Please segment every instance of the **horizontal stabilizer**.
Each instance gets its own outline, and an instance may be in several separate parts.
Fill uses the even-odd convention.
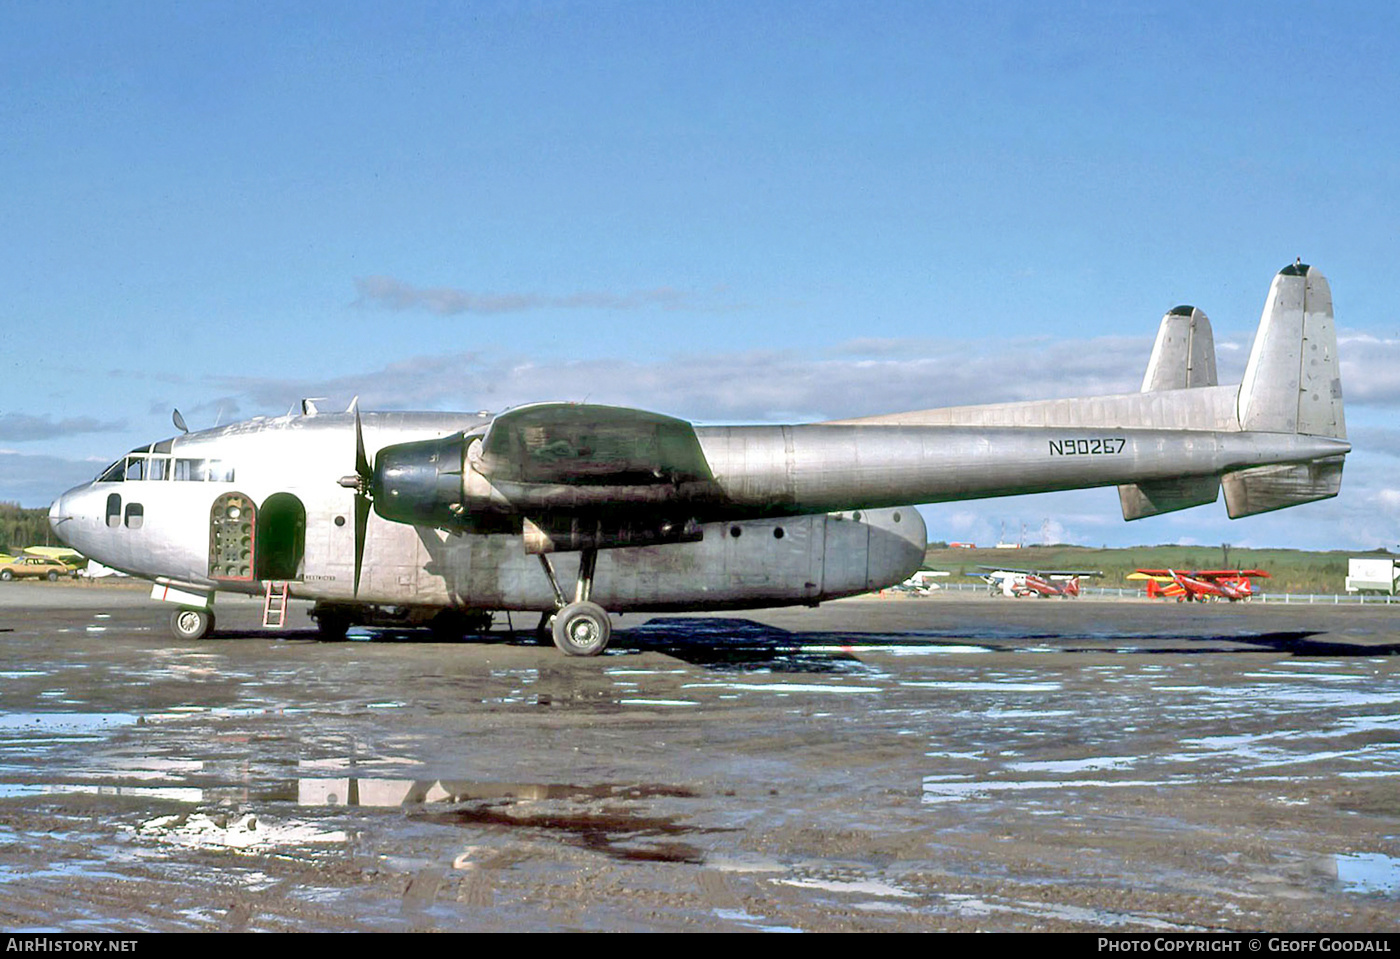
[[[1118,487],[1123,517],[1128,520],[1214,503],[1218,499],[1221,483],[1219,476],[1204,476],[1176,478],[1138,484],[1125,484]]]
[[[1227,474],[1223,480],[1228,516],[1234,519],[1337,496],[1340,489],[1344,460],[1344,456],[1334,456],[1299,464],[1286,464],[1263,466]]]

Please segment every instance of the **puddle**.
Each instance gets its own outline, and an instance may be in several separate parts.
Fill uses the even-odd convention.
[[[833,693],[877,693],[881,691],[879,687],[870,687],[827,684],[806,684],[779,682],[771,683],[702,683],[684,684],[682,688],[697,689],[756,691],[785,693],[802,692]]]
[[[1019,902],[999,903],[964,894],[946,894],[943,898],[955,913],[970,917],[984,917],[996,913],[1020,913],[1036,917],[1080,923],[1098,927],[1107,926],[1134,925],[1160,931],[1201,931],[1201,927],[1180,924],[1151,917],[1111,912],[1053,903],[1041,903]]]
[[[1063,687],[1058,683],[1024,683],[991,681],[987,682],[975,681],[904,681],[899,684],[904,687],[919,688],[931,688],[958,691],[1007,693],[1014,692],[1059,692]]]
[[[756,917],[741,909],[714,909],[714,914],[719,918],[739,923],[752,928],[757,931],[781,933],[802,933],[802,929],[790,926],[774,925],[759,917]]]
[[[1381,894],[1394,897],[1400,891],[1400,859],[1379,853],[1359,853],[1335,856],[1337,880],[1345,891],[1367,894]]]
[[[138,715],[126,713],[96,713],[56,712],[52,713],[12,713],[0,714],[0,733],[11,731],[74,732],[78,733],[135,724],[139,721]]]
[[[894,898],[915,898],[915,894],[882,881],[869,879],[850,880],[788,879],[774,880],[780,884],[799,888],[819,890],[844,894]]]
[[[110,785],[102,784],[8,784],[0,784],[0,798],[13,798],[43,795],[83,795],[150,798],[187,803],[198,803],[204,800],[204,790],[196,788]]]

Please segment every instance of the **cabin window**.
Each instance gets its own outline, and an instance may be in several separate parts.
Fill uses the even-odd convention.
[[[126,508],[125,515],[125,524],[128,529],[138,529],[142,527],[144,519],[144,510],[142,504],[138,503],[129,503]]]
[[[177,481],[200,481],[204,480],[205,461],[200,459],[176,459],[174,462],[173,479]]]
[[[172,467],[172,478],[176,481],[215,482],[234,482],[235,469],[230,465],[217,460],[191,459],[174,459]]]
[[[107,497],[106,512],[106,517],[107,525],[111,528],[119,528],[121,521],[121,498],[120,494],[112,493]]]
[[[156,457],[152,457],[147,461],[146,472],[146,479],[154,481],[163,481],[168,478],[169,472],[170,461],[168,458]]]
[[[145,465],[146,461],[144,457],[134,456],[128,456],[126,460],[125,480],[129,482],[136,481],[144,480]]]

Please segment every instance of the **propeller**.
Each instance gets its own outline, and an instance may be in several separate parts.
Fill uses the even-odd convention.
[[[373,475],[373,469],[366,455],[360,414],[357,402],[352,405],[354,413],[356,448],[355,473],[343,477],[338,481],[340,486],[354,490],[355,528],[354,595],[357,596],[360,583],[367,526],[371,506]]]

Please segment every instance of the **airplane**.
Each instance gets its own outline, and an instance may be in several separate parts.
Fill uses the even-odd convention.
[[[1139,569],[1126,578],[1147,581],[1146,593],[1149,598],[1174,598],[1180,601],[1203,601],[1225,599],[1231,602],[1250,599],[1253,594],[1252,577],[1268,578],[1269,574],[1262,570],[1214,570],[1182,571],[1170,569]]]
[[[951,575],[950,571],[923,569],[919,569],[903,582],[895,585],[893,589],[922,596],[928,596],[941,588],[937,580]]]
[[[1057,570],[1049,571],[1018,569],[1003,567],[979,566],[988,572],[973,575],[986,581],[992,594],[1018,598],[1029,596],[1075,598],[1080,595],[1080,577],[1102,577],[1102,571],[1075,570]]]
[[[1330,290],[1320,271],[1298,262],[1273,278],[1242,384],[1218,386],[1210,321],[1195,307],[1176,307],[1163,317],[1140,393],[944,408],[795,425],[702,426],[641,409],[548,401],[490,413],[368,412],[323,413],[305,399],[300,410],[190,433],[176,410],[178,435],[138,447],[53,502],[48,519],[60,540],[107,566],[153,581],[152,597],[172,604],[171,629],[182,640],[199,639],[214,629],[214,598],[220,591],[264,595],[266,623],[284,622],[288,596],[309,600],[322,638],[343,639],[350,625],[395,621],[458,638],[502,611],[537,611],[557,647],[568,655],[598,655],[610,641],[613,613],[815,604],[902,583],[921,566],[927,541],[924,523],[914,504],[1116,485],[1125,520],[1215,502],[1223,487],[1228,515],[1237,518],[1338,495],[1347,443]]]

